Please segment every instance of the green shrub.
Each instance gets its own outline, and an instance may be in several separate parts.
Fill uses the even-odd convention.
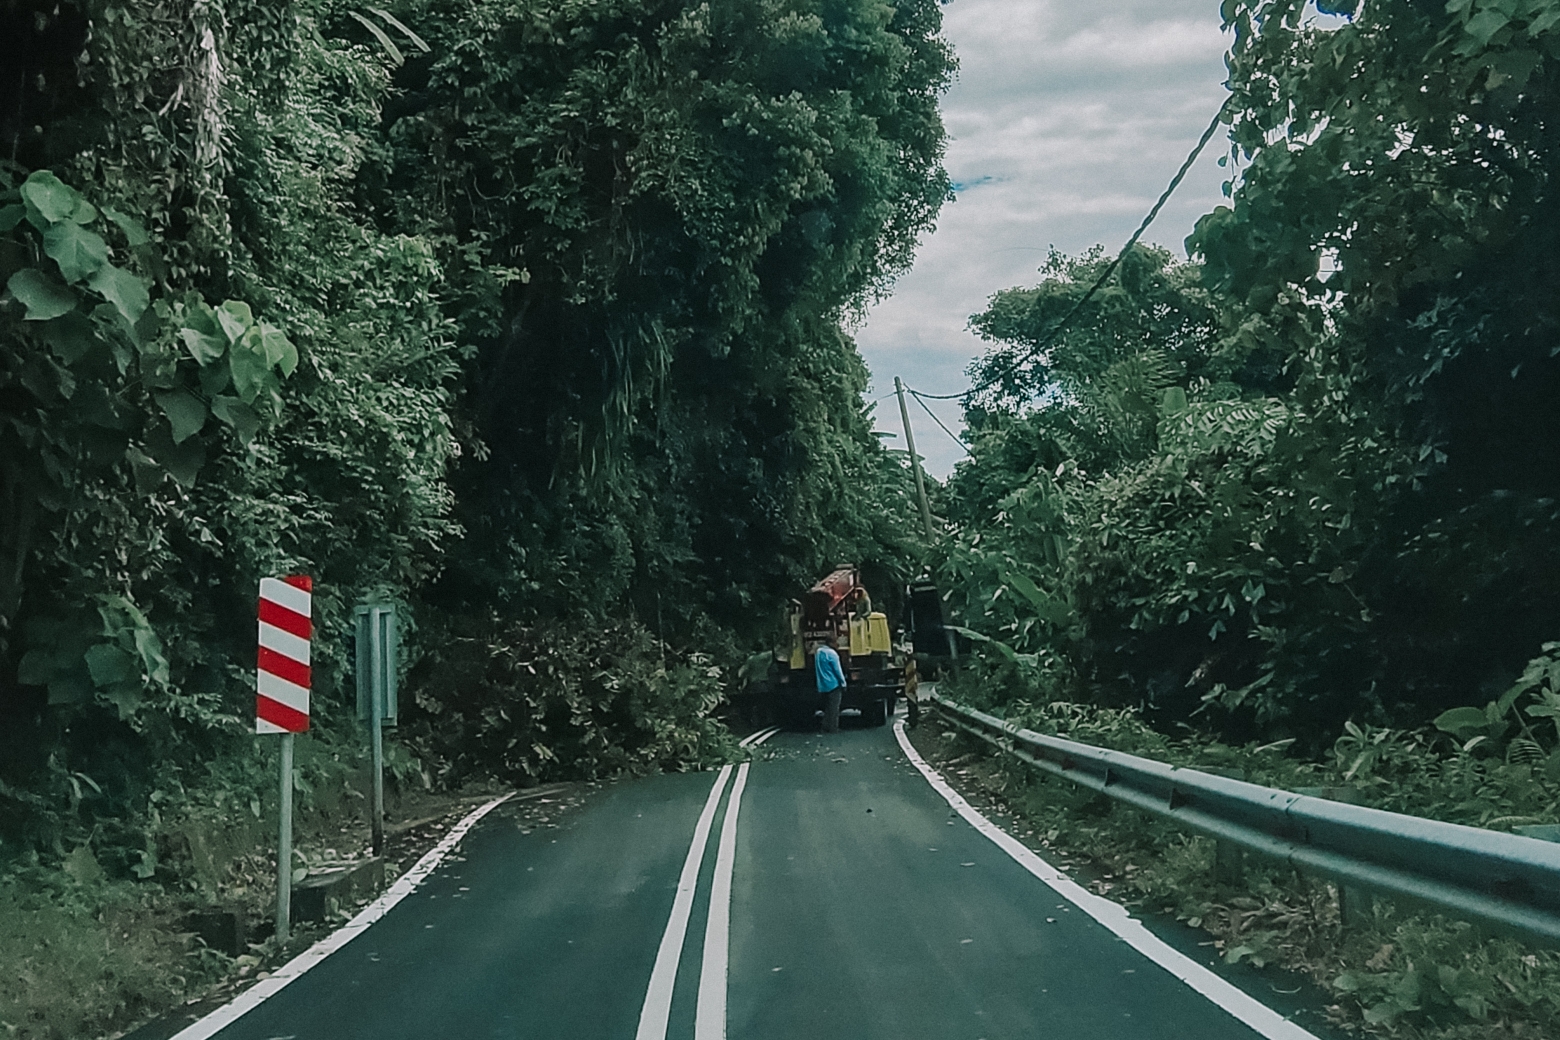
[[[725,761],[734,746],[727,730],[709,715],[721,698],[721,669],[703,655],[667,653],[639,623],[621,620],[544,621],[529,625],[495,619],[449,618],[440,623],[446,629],[426,641],[430,649],[405,686],[400,738],[437,769],[442,783],[484,775],[523,785],[553,779],[590,778],[667,769],[690,769]]]

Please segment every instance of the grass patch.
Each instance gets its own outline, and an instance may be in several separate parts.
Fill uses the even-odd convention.
[[[0,887],[0,979],[0,1031],[8,1037],[71,1040],[97,1035],[175,1005],[221,978],[228,959],[205,948],[178,928],[178,912],[161,893],[138,885],[74,881],[42,888],[14,879]]]
[[[197,795],[192,792],[156,817],[145,837],[146,856],[129,860],[146,876],[116,877],[125,858],[113,847],[100,864],[90,840],[66,854],[19,865],[0,877],[0,1040],[73,1040],[114,1034],[280,964],[340,921],[296,925],[294,938],[285,948],[271,937],[274,911],[276,826],[273,791],[256,812],[227,786]],[[327,780],[317,779],[295,813],[297,867],[368,854],[369,829],[360,788],[367,778],[344,769]],[[418,821],[470,808],[475,791],[429,792],[391,783],[387,796],[388,821]],[[189,930],[190,914],[213,909],[237,912],[247,923],[252,942],[236,956],[209,948]],[[387,849],[387,875],[393,877],[443,835],[440,827],[396,836]]]

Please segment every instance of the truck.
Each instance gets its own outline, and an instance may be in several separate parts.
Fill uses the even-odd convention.
[[[809,726],[824,702],[816,686],[813,657],[817,647],[824,644],[831,633],[837,637],[840,657],[847,682],[841,697],[841,711],[856,710],[868,726],[881,726],[892,716],[897,700],[903,696],[905,652],[895,649],[887,614],[858,607],[860,594],[865,591],[858,566],[846,564],[838,567],[789,604],[782,627],[782,638],[765,679],[753,691],[758,715],[791,726]]]

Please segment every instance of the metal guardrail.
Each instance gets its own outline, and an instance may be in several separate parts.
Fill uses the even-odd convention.
[[[929,698],[957,726],[1038,768],[1191,829],[1344,885],[1406,899],[1503,932],[1560,948],[1560,843],[1437,821],[1292,793],[1033,732],[933,693]]]

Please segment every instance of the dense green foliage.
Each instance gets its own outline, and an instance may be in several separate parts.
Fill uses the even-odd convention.
[[[388,149],[368,197],[384,216],[444,244],[452,315],[477,354],[467,371],[466,416],[485,448],[455,475],[469,538],[443,591],[460,603],[512,600],[541,612],[632,597],[643,617],[671,614],[681,630],[701,611],[750,632],[824,560],[893,555],[905,536],[874,521],[880,461],[858,403],[867,375],[838,319],[908,263],[915,240],[948,192],[935,101],[950,68],[934,4],[666,5],[629,0],[612,3],[432,5],[408,13],[434,49],[397,72],[400,100],[386,111]]]
[[[935,0],[902,3],[409,2],[389,13],[332,1],[23,2],[0,11],[5,64],[23,71],[0,86],[0,453],[0,857],[57,861],[87,844],[112,875],[175,882],[177,866],[154,856],[156,821],[209,787],[231,797],[262,780],[269,745],[250,736],[254,590],[259,576],[299,571],[315,577],[314,722],[321,756],[303,752],[299,784],[338,782],[361,753],[345,690],[351,607],[370,598],[402,605],[408,664],[426,655],[401,731],[424,759],[401,772],[434,780],[488,770],[512,780],[691,765],[725,753],[710,713],[721,689],[710,653],[730,656],[817,567],[850,558],[901,573],[915,553],[909,510],[879,507],[904,493],[901,463],[876,442],[860,398],[867,373],[841,323],[902,269],[948,193],[936,101],[952,71]]]
[[[1053,258],[1039,287],[1001,292],[974,325],[999,346],[974,371],[1005,377],[969,406],[975,457],[955,473],[946,499],[961,531],[944,570],[962,589],[969,624],[1006,644],[1052,695],[1144,704],[1164,722],[1202,713],[1234,735],[1294,736],[1325,749],[1346,720],[1401,726],[1425,723],[1450,707],[1489,700],[1509,686],[1560,623],[1556,442],[1546,422],[1560,385],[1555,297],[1554,137],[1560,82],[1560,5],[1550,2],[1367,2],[1348,23],[1321,28],[1302,2],[1229,2],[1234,176],[1230,203],[1203,218],[1189,242],[1193,263],[1141,248],[1053,344],[1034,352],[1104,264],[1101,257]]]

